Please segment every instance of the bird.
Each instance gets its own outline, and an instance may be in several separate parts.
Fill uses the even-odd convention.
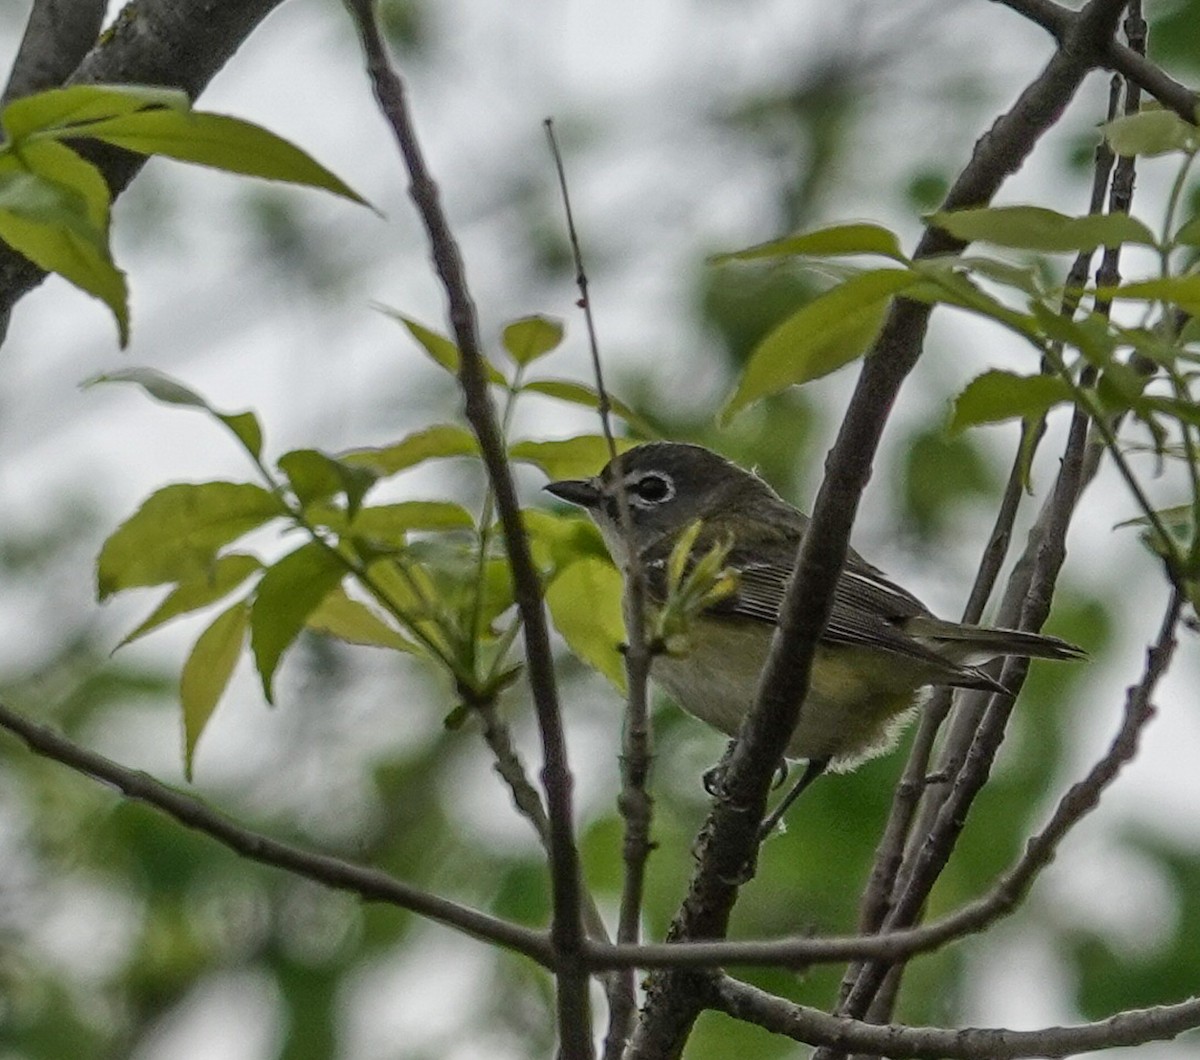
[[[669,595],[671,556],[683,534],[692,533],[691,563],[718,545],[733,588],[697,615],[680,651],[655,651],[650,676],[678,706],[732,738],[752,706],[809,517],[780,497],[763,479],[703,446],[662,440],[638,445],[615,457],[593,478],[553,481],[544,488],[554,496],[589,512],[615,564],[625,572],[632,548],[646,577],[648,615],[660,613]],[[803,777],[770,819],[772,825],[799,794],[823,772],[844,772],[890,750],[931,685],[1009,693],[981,664],[1009,656],[1058,660],[1084,659],[1084,650],[1056,636],[942,620],[918,599],[851,548],[835,588],[830,618],[814,652],[808,693],[783,755],[808,762]],[[622,531],[620,493],[625,493],[631,525],[629,535]]]

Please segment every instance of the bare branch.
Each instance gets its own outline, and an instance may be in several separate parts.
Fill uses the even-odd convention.
[[[780,999],[757,988],[726,977],[718,977],[707,985],[707,1000],[720,1011],[795,1040],[840,1053],[852,1051],[899,1060],[1013,1060],[1030,1057],[1063,1057],[1085,1052],[1172,1039],[1200,1025],[1200,999],[1194,998],[1177,1004],[1122,1012],[1100,1022],[1023,1031],[994,1028],[951,1029],[874,1024],[829,1014]]]
[[[1195,123],[1200,96],[1166,74],[1158,65],[1147,60],[1144,54],[1115,40],[1110,40],[1098,65],[1120,74],[1188,121]],[[1048,0],[992,0],[1003,4],[1044,28],[1061,43],[1071,31],[1078,13]]]
[[[106,0],[34,0],[25,31],[0,102],[0,108],[17,98],[61,85],[97,41],[107,6]]]
[[[140,771],[134,771],[80,745],[49,728],[32,721],[0,704],[0,726],[19,737],[33,752],[59,762],[80,773],[119,789],[127,797],[143,802],[188,828],[204,833],[243,856],[369,900],[403,908],[477,938],[521,953],[552,969],[555,957],[547,935],[497,918],[411,886],[378,870],[358,866],[334,857],[306,851],[245,828],[196,799],[175,790]]]
[[[579,860],[573,832],[570,775],[540,582],[531,557],[507,457],[488,390],[476,318],[459,250],[439,200],[438,189],[425,163],[409,113],[403,82],[390,64],[371,0],[347,0],[363,45],[372,86],[382,113],[390,124],[410,177],[409,191],[429,237],[435,267],[448,299],[450,323],[460,352],[459,382],[464,396],[466,417],[477,437],[499,513],[512,573],[516,603],[522,619],[531,691],[535,705],[544,758],[542,773],[550,825],[550,861],[553,913],[551,932],[559,974],[558,987],[559,1025],[563,1057],[573,1060],[593,1056],[588,999],[588,976],[582,960],[585,935],[581,919],[582,902]]]

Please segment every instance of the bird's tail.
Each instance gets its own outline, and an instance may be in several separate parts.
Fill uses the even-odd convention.
[[[924,616],[916,616],[907,620],[904,627],[907,634],[919,639],[928,639],[938,654],[962,664],[973,665],[1004,656],[1013,656],[1059,660],[1077,660],[1086,658],[1087,653],[1082,649],[1058,637],[1022,631],[965,625]]]

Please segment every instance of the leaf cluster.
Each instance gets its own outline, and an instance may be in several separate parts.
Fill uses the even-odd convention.
[[[1140,507],[1148,545],[1165,559],[1171,579],[1185,588],[1194,605],[1200,601],[1200,538],[1195,531],[1200,503],[1200,404],[1194,388],[1200,356],[1200,332],[1193,319],[1200,307],[1200,275],[1195,274],[1195,250],[1200,244],[1200,217],[1176,219],[1186,176],[1200,147],[1195,128],[1171,111],[1151,107],[1103,127],[1116,154],[1176,155],[1179,172],[1161,233],[1124,212],[1070,216],[1035,205],[992,206],[935,213],[926,220],[964,243],[984,244],[989,250],[912,260],[902,252],[897,234],[876,224],[852,223],[796,234],[717,257],[716,262],[803,262],[839,276],[836,282],[775,326],[756,346],[723,409],[726,420],[762,399],[823,376],[863,355],[874,343],[889,305],[897,297],[946,306],[990,321],[1021,339],[1032,355],[1028,369],[991,369],[971,381],[954,400],[947,428],[952,436],[972,427],[1017,420],[1034,427],[1056,408],[1071,407],[1091,417]],[[1147,247],[1159,260],[1157,274],[1120,282],[1079,286],[1055,281],[1044,255],[1084,254],[1125,245]],[[1192,494],[1187,503],[1159,513],[1149,504],[1124,456],[1147,448],[1161,459],[1181,459],[1189,470]],[[1113,319],[1113,304],[1125,307],[1138,321],[1129,323]],[[854,258],[885,258],[887,265],[859,267]],[[1023,475],[1027,484],[1032,447],[1026,447]]]
[[[127,344],[129,332],[128,292],[125,276],[114,261],[109,241],[112,194],[99,168],[82,155],[80,148],[89,139],[147,156],[157,155],[240,174],[323,189],[365,205],[365,201],[346,184],[295,145],[250,122],[229,116],[193,110],[188,96],[180,90],[144,85],[75,85],[26,96],[9,103],[0,114],[0,240],[44,270],[61,275],[73,285],[104,302],[115,318],[121,345]]]
[[[247,645],[268,702],[274,701],[276,672],[285,654],[305,630],[351,644],[410,654],[432,662],[450,678],[459,701],[446,720],[456,726],[472,708],[491,703],[520,671],[509,652],[520,631],[510,572],[489,496],[482,497],[478,514],[447,498],[376,502],[371,495],[379,484],[430,460],[480,457],[475,435],[456,422],[431,425],[386,445],[329,453],[313,448],[294,449],[266,462],[261,424],[253,411],[226,413],[180,382],[143,367],[100,375],[92,383],[134,383],[160,402],[202,411],[226,428],[249,458],[259,481],[175,483],[157,490],[107,538],[97,561],[97,589],[100,600],[129,589],[170,585],[167,595],[121,642],[127,645],[181,616],[224,605],[201,633],[183,666],[180,683],[186,768],[191,771],[195,748]],[[530,508],[524,518],[552,619],[572,650],[622,687],[620,581],[591,522],[577,517]],[[600,398],[587,386],[554,379],[525,379],[526,368],[559,346],[564,333],[560,322],[532,316],[506,326],[501,343],[512,364],[508,375],[489,363],[487,377],[504,395],[509,421],[516,399],[528,392],[594,408]],[[510,458],[532,464],[553,478],[593,472],[602,461],[603,438],[585,435],[558,441],[517,441],[509,446]],[[433,362],[454,373],[459,352],[449,338],[396,313]],[[263,538],[270,560],[248,546],[247,538],[265,529],[275,533]]]

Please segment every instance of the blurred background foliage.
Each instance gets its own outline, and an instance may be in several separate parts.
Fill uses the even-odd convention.
[[[819,288],[812,276],[784,268],[708,268],[704,255],[801,226],[869,215],[913,233],[979,135],[1049,48],[1015,16],[982,4],[844,5],[684,2],[657,24],[634,6],[575,5],[546,31],[491,6],[384,0],[384,23],[413,87],[418,120],[464,241],[488,335],[526,311],[571,313],[571,270],[550,168],[537,144],[544,107],[554,107],[574,180],[612,387],[663,436],[703,443],[760,472],[800,505],[811,497],[852,373],[763,402],[721,431],[712,415],[757,339]],[[552,1054],[550,985],[526,963],[416,921],[254,865],[0,738],[0,1056],[3,1060],[540,1057]],[[386,319],[362,323],[375,296],[436,322],[440,310],[387,138],[371,115],[350,32],[336,7],[296,0],[261,29],[205,104],[259,117],[254,101],[299,91],[304,74],[355,99],[357,130],[334,109],[295,116],[266,104],[262,123],[298,140],[389,212],[387,231],[291,192],[238,184],[214,215],[200,179],[152,165],[117,210],[135,297],[134,358],[213,385],[225,407],[263,406],[269,429],[297,444],[372,445],[457,415],[457,394]],[[0,463],[15,499],[0,527],[0,698],[119,759],[182,783],[176,689],[179,659],[194,632],[108,657],[134,612],[99,612],[84,583],[99,543],[140,497],[165,480],[233,475],[202,428],[116,397],[86,433],[72,421],[75,383],[114,361],[107,325],[88,306],[71,332],[53,320],[79,299],[49,283],[36,306],[18,308],[0,400]],[[533,925],[547,918],[547,880],[538,846],[512,814],[473,725],[443,729],[452,691],[419,664],[308,637],[286,664],[279,707],[268,713],[244,673],[199,752],[196,792],[257,828],[393,872],[405,880]],[[1136,763],[1128,799],[1110,798],[1013,921],[912,966],[897,1014],[907,1022],[1040,1024],[1177,999],[1195,991],[1200,914],[1200,835],[1193,820],[1164,822],[1162,807],[1195,805],[1196,782]],[[1112,546],[1113,505],[1083,511],[1083,574],[1069,566],[1051,630],[1088,647],[1095,665],[1033,671],[1006,748],[929,908],[933,916],[977,895],[1017,853],[1056,795],[1104,745],[1163,594],[1131,537]],[[855,542],[947,614],[959,607],[1005,474],[1007,433],[943,436],[945,401],[973,370],[1007,350],[953,322],[938,325],[888,436]],[[733,922],[736,937],[849,931],[903,753],[818,783],[765,852]],[[562,651],[563,694],[577,767],[583,865],[603,910],[614,910],[620,881],[616,756],[619,702],[606,683]],[[665,703],[656,704],[655,839],[645,911],[649,937],[662,937],[691,871],[690,845],[708,804],[698,779],[724,743]],[[1084,207],[1086,142],[1103,106],[1098,79],[1015,194],[1071,213]],[[1182,77],[1197,72],[1200,1],[1153,5],[1152,50]],[[710,1014],[700,1021],[688,1058],[798,1056],[783,1040]],[[747,978],[803,1002],[830,1005],[842,968],[752,972]],[[464,459],[415,477],[416,494],[479,501],[477,468]],[[591,421],[530,404],[515,433],[535,439],[594,429]],[[686,21],[723,59],[700,93],[694,61],[664,43]],[[527,700],[518,686],[503,703],[530,769],[538,765]],[[681,192],[661,158],[723,160],[707,184]],[[561,48],[565,70],[543,83],[516,68],[506,45],[523,55]],[[1194,661],[1185,660],[1163,713],[1194,708]],[[570,319],[574,351],[558,372],[587,378],[581,326]],[[93,444],[108,463],[92,489],[60,467],[88,468]],[[613,64],[590,92],[567,92],[596,62]],[[3,3],[10,55],[25,5]],[[1149,1047],[1139,1057],[1186,1057],[1194,1045]],[[635,89],[619,89],[626,60],[643,74]],[[1171,741],[1194,762],[1194,727]],[[541,478],[520,471],[531,505]]]

